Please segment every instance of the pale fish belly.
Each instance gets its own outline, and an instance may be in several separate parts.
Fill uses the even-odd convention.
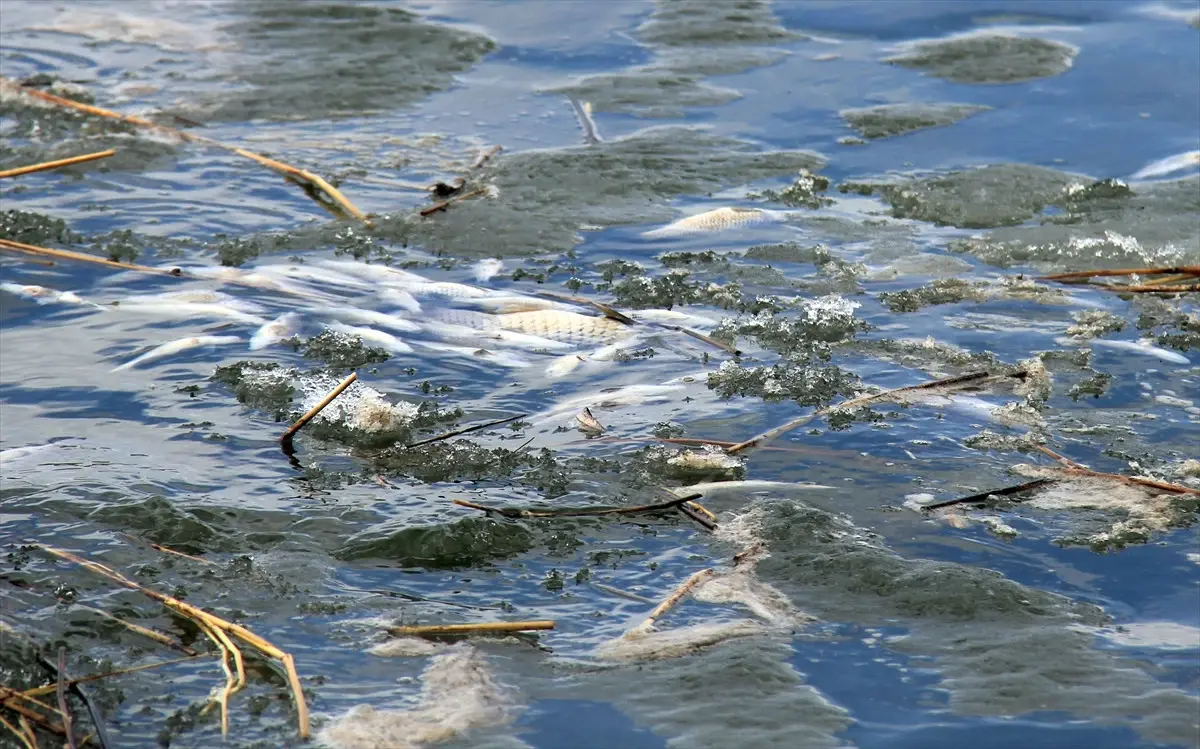
[[[723,231],[732,228],[746,225],[784,220],[785,214],[781,212],[754,208],[730,207],[723,207],[678,220],[660,228],[642,233],[643,238],[665,238]]]
[[[562,310],[539,310],[490,316],[497,320],[502,329],[524,333],[575,345],[613,343],[634,333],[628,326],[606,317],[592,316]]]

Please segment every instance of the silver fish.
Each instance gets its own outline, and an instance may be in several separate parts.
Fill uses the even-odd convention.
[[[642,236],[648,238],[665,238],[723,231],[735,227],[772,221],[781,221],[786,217],[786,213],[756,208],[730,207],[722,207],[681,219],[654,230],[643,232]]]
[[[299,324],[299,315],[293,311],[282,315],[260,327],[251,337],[249,347],[251,351],[258,350],[282,341],[298,332]]]
[[[32,300],[39,304],[63,303],[82,304],[100,308],[102,305],[86,302],[73,292],[56,290],[46,287],[34,285],[25,285],[5,282],[0,284],[1,290]]]
[[[410,353],[414,350],[410,345],[387,333],[370,328],[351,326],[335,322],[326,324],[330,330],[346,335],[359,338],[365,343],[382,348],[392,353]]]
[[[259,326],[267,322],[264,318],[221,303],[199,303],[141,300],[134,298],[121,302],[117,308],[123,311],[154,314],[178,318],[191,319],[202,317],[226,318],[240,323]]]
[[[407,319],[394,315],[367,309],[345,306],[319,308],[318,311],[342,321],[372,325],[402,332],[416,332],[421,330],[421,326]]]
[[[120,301],[121,306],[140,304],[168,304],[172,303],[187,304],[219,304],[235,310],[251,314],[261,314],[266,310],[263,306],[249,301],[243,300],[221,291],[202,289],[190,289],[154,294],[129,296]]]
[[[575,345],[585,345],[599,343],[611,343],[632,335],[631,329],[622,323],[605,317],[585,315],[561,310],[537,310],[499,315],[494,315],[500,327],[505,330],[515,331]]]
[[[163,358],[195,347],[231,344],[241,342],[242,338],[238,336],[195,336],[178,339],[161,345],[125,363],[114,368],[112,372],[122,371],[143,363]]]
[[[422,308],[418,300],[408,290],[386,287],[379,290],[378,295],[381,300],[410,312],[420,312]]]
[[[1159,177],[1200,165],[1200,151],[1189,151],[1152,162],[1130,176],[1131,180],[1144,180]]]
[[[477,342],[483,346],[517,347],[533,351],[557,351],[571,348],[570,344],[542,337],[500,329],[480,329],[437,321],[425,322],[424,328],[427,332],[446,340],[472,343]]]
[[[490,362],[508,368],[525,368],[531,366],[530,362],[511,353],[471,347],[457,346],[449,344],[424,341],[413,341],[418,345],[428,349],[463,357]]]
[[[1099,339],[1093,339],[1088,342],[1094,346],[1098,346],[1147,356],[1151,356],[1167,362],[1183,365],[1187,365],[1191,363],[1189,359],[1181,354],[1153,345],[1145,340],[1134,341]]]

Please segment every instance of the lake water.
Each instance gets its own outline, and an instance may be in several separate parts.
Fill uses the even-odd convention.
[[[89,685],[116,747],[221,746],[220,714],[209,697],[226,682],[215,650],[190,620],[29,544],[66,548],[249,628],[294,656],[321,747],[829,747],[1200,747],[1200,558],[1193,496],[1158,494],[1110,480],[1070,477],[1007,501],[921,513],[920,504],[1022,484],[1054,464],[1035,443],[1099,470],[1200,486],[1200,323],[1196,295],[1123,294],[1032,279],[1047,272],[1200,264],[1200,184],[1194,155],[1170,170],[1143,167],[1200,148],[1200,7],[1196,3],[696,0],[360,2],[259,0],[59,3],[5,0],[0,29],[2,76],[276,158],[327,177],[375,224],[336,219],[277,174],[230,152],[32,104],[7,92],[0,106],[0,169],[115,147],[112,159],[0,181],[0,238],[158,265],[279,271],[315,295],[2,255],[0,281],[74,291],[87,303],[48,303],[0,290],[0,542],[0,682],[21,688],[47,682],[34,648],[66,647],[72,676],[151,663],[178,655],[107,620],[96,609],[169,633],[209,655]],[[452,352],[425,335],[464,303],[426,292],[391,355],[321,331],[332,319],[363,327],[345,308],[392,312],[384,281],[344,275],[365,262],[516,295],[567,293],[648,317],[665,308],[742,350],[741,357],[651,322],[618,356],[587,358],[611,339],[574,340],[551,353],[470,340]],[[301,746],[286,680],[269,661],[247,656],[248,686],[230,699],[228,747]],[[662,438],[739,441],[856,394],[982,370],[998,375],[965,393],[885,401],[819,418],[731,459]],[[719,525],[713,533],[679,513],[556,518],[490,516],[451,500],[511,508],[624,507],[663,501],[660,489],[698,484]],[[548,619],[552,632],[454,642],[386,638],[385,626]],[[242,318],[174,303],[139,309],[132,296],[215,289],[236,296]],[[360,382],[298,436],[292,460],[279,450],[279,433],[351,370]],[[622,636],[689,576],[711,566],[718,574],[660,619],[651,637]],[[299,338],[250,352],[253,322],[296,311]],[[155,345],[198,334],[239,338],[112,371]],[[465,176],[472,196],[425,217],[429,185]],[[672,222],[722,207],[745,209],[724,231],[681,231]],[[405,449],[441,432],[518,414],[516,422]],[[576,428],[585,405],[606,429],[598,438]],[[483,259],[504,260],[493,278],[474,280]],[[571,100],[589,108],[596,133],[583,130]]]

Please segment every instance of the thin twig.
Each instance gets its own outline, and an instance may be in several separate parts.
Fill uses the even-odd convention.
[[[192,134],[131,115],[122,115],[114,111],[78,102],[17,84],[10,80],[0,77],[0,85],[57,106],[76,110],[92,115],[121,121],[174,136],[185,142],[197,143],[221,149],[252,160],[297,180],[311,185],[324,193],[331,201],[368,226],[372,225],[368,218],[336,189],[323,179],[305,170],[294,167],[239,147],[226,145],[210,138]]]
[[[693,503],[684,503],[677,506],[678,511],[710,532],[714,532],[718,529],[718,524],[704,513],[712,514],[700,505]]]
[[[533,621],[499,622],[464,624],[413,626],[393,626],[385,628],[388,633],[397,636],[420,636],[497,633],[554,630],[555,622],[551,620],[534,620]]]
[[[49,170],[111,157],[117,152],[114,148],[107,150],[61,159],[0,171],[0,179],[9,178],[42,171]]]
[[[293,438],[296,433],[314,418],[346,389],[357,380],[357,373],[352,373],[340,383],[323,399],[299,419],[281,435],[280,442],[281,448],[286,455],[290,456],[294,454]]]
[[[131,622],[103,610],[77,603],[76,606],[116,622],[133,632],[191,656],[198,655],[197,651],[185,645],[177,639],[166,634]]]
[[[741,356],[742,351],[734,346],[723,342],[699,332],[685,327],[667,324],[660,324],[661,327],[685,334],[686,335],[724,351],[736,357]]]
[[[1035,449],[1060,463],[1060,470],[1069,475],[1086,476],[1109,479],[1117,482],[1162,490],[1177,494],[1188,494],[1200,496],[1200,490],[1194,489],[1177,484],[1139,477],[1134,477],[1108,472],[1097,471],[1070,459],[1044,446],[1034,444]]]
[[[458,203],[471,198],[486,194],[487,190],[483,188],[479,188],[463,194],[457,195],[425,208],[420,211],[419,215],[423,217],[427,217],[437,212],[445,210],[451,205]]]
[[[6,239],[0,239],[0,249],[35,255],[92,263],[122,270],[130,270],[178,277],[184,275],[180,268],[156,268],[129,263],[122,263],[88,254],[65,250],[47,248]]]
[[[1191,276],[1200,274],[1200,264],[1190,266],[1176,266],[1126,269],[1105,269],[1060,273],[1037,277],[1035,280],[1061,281],[1097,277],[1106,277],[1140,275],[1179,274]]]
[[[64,733],[69,749],[78,749],[78,745],[75,739],[73,731],[73,722],[66,701],[65,676],[66,666],[66,647],[60,646],[58,652],[56,693],[59,710],[62,716]]]
[[[972,504],[986,502],[991,496],[1009,496],[1039,488],[1046,485],[1056,483],[1056,479],[1040,478],[1017,485],[979,493],[972,495],[938,501],[923,505],[919,509],[923,512],[930,511],[947,507],[965,504]]]
[[[15,701],[25,696],[16,690],[0,685],[0,704],[26,718],[48,731],[57,735],[64,735],[62,723],[57,723],[42,714]]]
[[[1128,285],[1106,284],[1091,284],[1090,287],[1121,293],[1127,292],[1132,293],[1171,294],[1200,292],[1200,284],[1196,284],[1181,286]]]
[[[405,449],[409,449],[420,446],[441,441],[464,434],[485,429],[491,427],[500,425],[521,419],[526,418],[529,414],[520,414],[512,416],[443,433],[427,439],[405,445]]]
[[[541,518],[595,516],[622,515],[657,512],[676,508],[702,496],[698,494],[691,494],[683,497],[678,497],[666,502],[622,508],[568,508],[560,510],[544,511],[503,508],[481,505],[463,500],[454,499],[453,504],[490,513],[496,513],[509,518]]]
[[[495,156],[503,150],[502,146],[497,144],[493,146],[489,149],[480,153],[470,166],[470,170],[477,170],[481,168]]]
[[[49,554],[71,561],[124,586],[138,591],[186,617],[232,635],[267,656],[280,662],[284,668],[296,708],[299,734],[301,738],[308,738],[311,730],[308,711],[292,656],[250,630],[237,624],[225,620],[182,601],[139,584],[103,564],[88,560],[68,551],[45,545],[36,546]]]
[[[67,683],[71,686],[113,677],[185,662],[194,660],[201,656],[198,654],[136,666],[70,679]],[[35,697],[51,693],[56,690],[57,684],[50,684],[25,690],[21,694],[28,697]]]
[[[0,724],[16,735],[26,749],[37,749],[36,744],[31,741],[28,733],[24,730],[13,725],[0,714]]]
[[[674,607],[695,587],[715,574],[713,568],[707,568],[691,575],[659,604],[655,607],[641,624],[627,632],[626,637],[632,633],[643,634],[652,631],[654,624]]]
[[[847,400],[794,419],[726,449],[727,454],[734,455],[763,441],[775,438],[801,426],[816,418],[839,410],[856,407],[884,399],[900,393],[966,384],[990,377],[991,373],[984,371],[978,371],[904,387],[896,388]],[[1017,376],[1016,372],[1008,376]]]

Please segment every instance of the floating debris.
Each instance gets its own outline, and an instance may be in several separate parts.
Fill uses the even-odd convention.
[[[359,705],[331,721],[318,735],[318,740],[336,749],[413,749],[467,735],[474,730],[505,725],[515,719],[518,709],[513,693],[496,682],[482,654],[468,645],[459,644],[433,656],[421,676],[422,688],[416,707],[405,710],[380,710],[367,705]]]
[[[298,333],[300,317],[298,313],[291,312],[283,314],[262,326],[252,335],[249,345],[250,350],[255,351],[280,342]]]
[[[239,336],[222,336],[208,335],[181,338],[158,346],[111,370],[113,372],[123,371],[138,365],[164,358],[196,347],[224,345],[243,342],[243,338]]]
[[[99,308],[103,306],[82,300],[75,292],[57,290],[37,285],[26,285],[4,282],[0,286],[0,290],[32,300],[39,304],[65,303],[74,304],[84,304]]]
[[[593,416],[589,408],[584,407],[575,417],[578,424],[578,428],[590,436],[597,436],[603,433],[605,429],[603,425]]]
[[[723,231],[731,228],[771,221],[783,221],[787,215],[781,212],[755,208],[731,207],[723,207],[678,220],[658,229],[643,232],[642,236],[648,238],[665,238]]]

